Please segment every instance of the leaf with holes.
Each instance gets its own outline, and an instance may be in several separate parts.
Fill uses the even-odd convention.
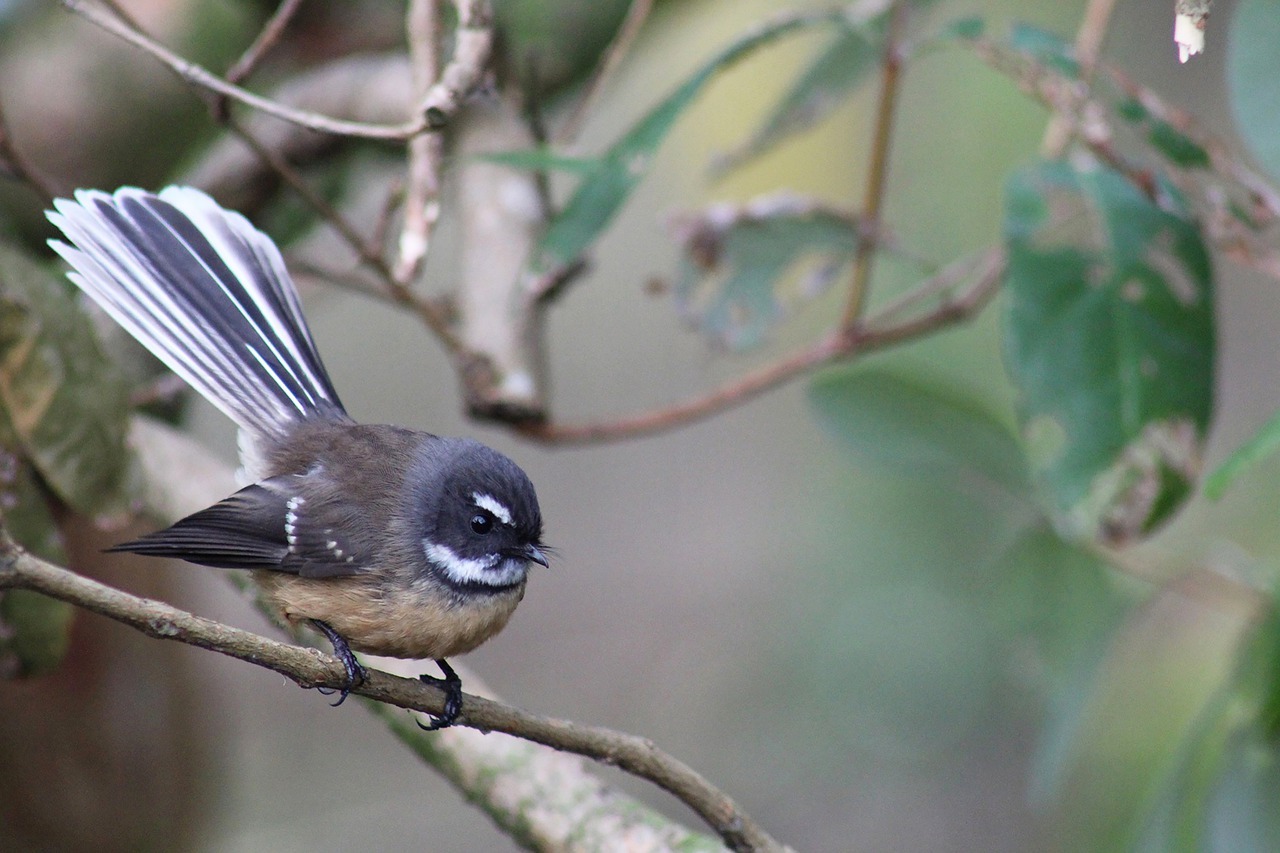
[[[1117,173],[1096,164],[1039,163],[1012,176],[1006,190],[1004,236],[1008,252],[1007,309],[1004,319],[1006,367],[1019,392],[1019,416],[1032,469],[1060,531],[1072,537],[1120,545],[1145,536],[1185,502],[1199,473],[1205,436],[1213,409],[1215,327],[1210,260],[1199,230],[1182,199],[1163,183],[1154,202]]]
[[[684,254],[673,286],[677,309],[686,320],[719,345],[740,349],[758,345],[792,307],[821,293],[854,255],[857,243],[856,223],[852,217],[788,194],[760,198],[743,207],[721,204],[674,221],[673,229]]]

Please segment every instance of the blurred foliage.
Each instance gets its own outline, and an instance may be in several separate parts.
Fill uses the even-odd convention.
[[[51,504],[55,500],[90,516],[122,515],[131,504],[137,484],[126,447],[127,403],[124,385],[96,346],[91,326],[63,280],[6,245],[0,243],[0,512],[11,535],[38,555],[53,560],[65,559]],[[66,649],[71,607],[22,590],[0,593],[0,668],[8,675],[35,674],[52,669]]]
[[[1227,88],[1237,131],[1260,164],[1275,178],[1280,178],[1280,83],[1280,56],[1274,47],[1280,42],[1280,4],[1273,0],[1241,0],[1237,3],[1229,33],[1230,41],[1226,62]]]
[[[612,40],[630,5],[630,0],[495,0],[493,4],[495,22],[503,37],[502,53],[508,71],[515,76],[524,90],[549,95],[582,77],[595,67],[601,54]]]
[[[840,9],[823,14],[784,16],[749,33],[719,51],[662,101],[628,129],[601,158],[600,166],[582,179],[560,211],[552,216],[529,262],[530,275],[541,276],[565,268],[576,261],[602,233],[649,170],[655,151],[684,112],[714,78],[735,64],[781,38],[817,27],[850,27],[849,20]]]

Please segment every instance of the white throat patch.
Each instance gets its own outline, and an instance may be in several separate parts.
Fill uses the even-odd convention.
[[[479,558],[464,558],[448,547],[423,539],[424,553],[428,560],[443,570],[448,577],[455,582],[500,587],[509,586],[524,579],[527,573],[528,565],[526,560],[494,554]]]
[[[509,509],[499,501],[490,495],[484,493],[474,492],[472,498],[475,506],[488,511],[499,521],[505,525],[512,526],[513,522],[513,517]]]

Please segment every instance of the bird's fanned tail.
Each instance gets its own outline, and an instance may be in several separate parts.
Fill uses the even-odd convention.
[[[169,187],[157,195],[129,187],[112,194],[86,190],[77,191],[74,201],[60,198],[48,215],[74,245],[52,240],[49,244],[73,267],[69,277],[113,318],[174,371],[246,431],[263,436],[281,436],[297,420],[314,415],[345,418],[345,413],[323,366],[301,312],[297,295],[277,247],[241,215],[222,209],[204,193],[188,187]]]

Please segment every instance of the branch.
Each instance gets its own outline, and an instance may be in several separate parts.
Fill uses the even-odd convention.
[[[225,79],[232,84],[239,84],[250,75],[268,51],[276,45],[301,4],[301,0],[282,0],[278,8],[268,20],[254,41],[241,56],[226,72]],[[224,95],[219,95],[215,101],[213,111],[216,117],[224,120],[229,114],[229,99]]]
[[[444,155],[443,139],[440,134],[420,134],[409,141],[407,180],[403,207],[404,213],[393,276],[399,286],[408,287],[420,272],[430,249],[431,235],[440,214],[439,196]],[[412,68],[415,97],[423,100],[440,79],[440,45],[442,0],[410,0],[406,17],[406,32]]]
[[[286,121],[319,133],[384,141],[402,141],[431,128],[423,114],[404,124],[394,126],[345,121],[296,109],[257,95],[228,82],[202,67],[186,60],[128,24],[81,0],[62,0],[65,7],[94,24],[149,54],[186,82]]]
[[[1080,78],[1087,88],[1092,83],[1102,44],[1108,31],[1109,25],[1117,0],[1090,0],[1083,17],[1074,44],[1074,51],[1081,70]],[[1055,159],[1064,155],[1076,125],[1065,113],[1055,112],[1051,117],[1042,139],[1041,156],[1047,159]]]
[[[871,351],[902,343],[976,316],[997,292],[1006,266],[1003,250],[992,246],[975,259],[966,258],[949,265],[916,287],[907,297],[847,332],[838,330],[806,348],[696,398],[653,411],[606,422],[578,425],[548,422],[519,424],[514,428],[532,440],[555,445],[613,441],[658,433],[696,422],[742,404],[797,377],[828,364],[847,360]],[[909,305],[940,294],[944,296],[937,306],[919,315],[894,323],[887,322]],[[960,294],[947,298],[945,294],[970,275],[976,275],[977,281]]]
[[[318,650],[283,643],[188,613],[159,601],[133,596],[27,554],[0,530],[0,589],[29,589],[121,622],[155,639],[173,640],[213,651],[272,670],[307,688],[342,688],[346,675],[341,661]],[[611,764],[660,786],[690,806],[735,850],[784,850],[728,798],[692,769],[658,749],[650,740],[619,732],[538,716],[468,693],[459,723],[483,731],[505,732],[530,741]],[[443,711],[443,694],[420,681],[370,669],[368,680],[353,693],[402,708],[437,715]]]
[[[545,787],[548,775],[558,779],[561,798],[574,792],[612,808],[582,818],[615,828],[648,825],[648,834],[676,840],[670,846],[635,849],[670,849],[688,843],[696,850],[703,838],[672,827],[669,822],[632,800],[606,792],[601,782],[584,771],[572,773],[561,754],[517,741],[485,737],[476,732],[423,733],[406,717],[383,708],[378,715],[390,718],[400,739],[455,781],[467,798],[478,802],[501,824],[533,835],[544,849],[561,849],[585,827],[566,824],[565,813],[511,795],[515,790]],[[197,616],[169,605],[122,592],[24,553],[0,530],[0,588],[28,588],[117,620],[153,637],[187,643],[274,670],[304,687],[337,687],[346,679],[343,665],[328,653],[279,642]],[[672,793],[708,823],[726,844],[737,850],[785,850],[729,798],[694,770],[658,749],[650,740],[627,734],[535,715],[469,693],[458,723],[485,732],[502,732],[551,749],[583,756],[623,769]],[[138,452],[147,487],[146,504],[171,520],[223,497],[231,487],[231,472],[188,438],[151,420],[137,417],[131,439]],[[435,687],[369,667],[370,679],[353,692],[368,699],[427,714],[440,714],[443,696]],[[513,776],[512,786],[492,784],[495,777]]]
[[[905,0],[898,0],[892,9],[883,52],[880,95],[878,99],[863,207],[861,212],[864,228],[859,230],[853,266],[852,280],[841,324],[844,330],[854,330],[863,310],[875,256],[875,241],[872,236],[881,229],[881,213],[887,185],[888,168],[897,98],[901,85],[901,72],[904,59],[902,52],[902,36],[909,7]]]

